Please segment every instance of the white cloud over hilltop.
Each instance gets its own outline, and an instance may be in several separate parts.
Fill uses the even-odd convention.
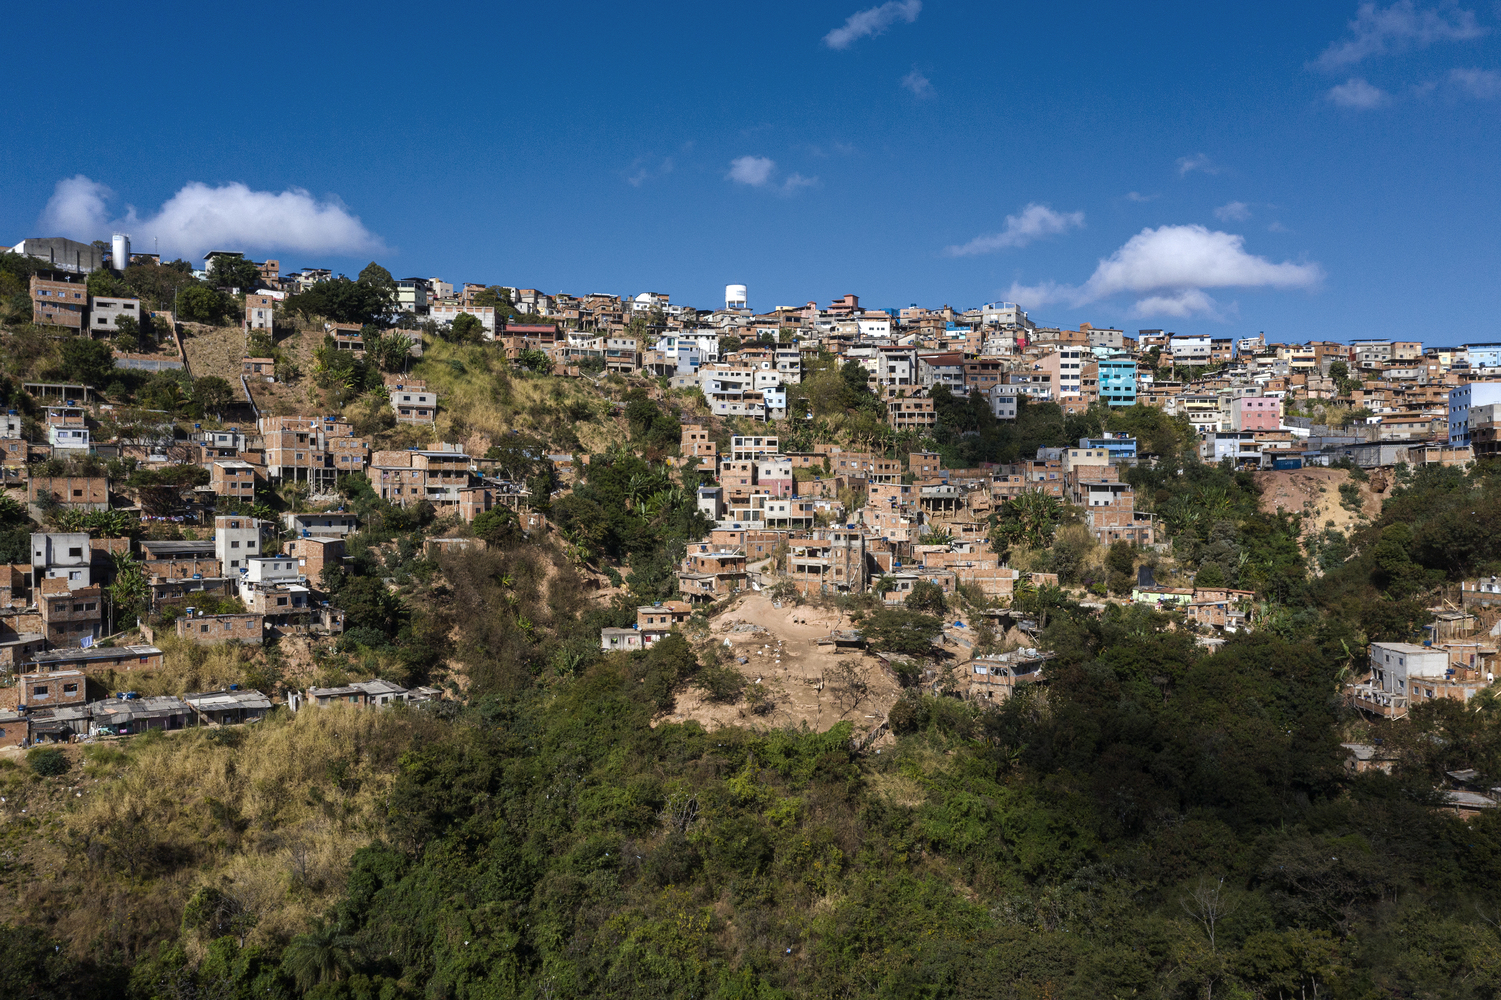
[[[294,188],[278,193],[253,190],[238,181],[216,187],[197,182],[186,184],[154,214],[141,218],[131,205],[123,217],[112,218],[107,205],[115,195],[108,187],[81,175],[59,181],[38,222],[44,232],[85,240],[106,238],[111,231],[128,230],[142,247],[154,238],[164,254],[195,258],[215,248],[350,255],[383,250],[383,243],[337,200],[320,201],[303,189]]]
[[[1051,282],[1030,286],[1014,284],[1005,297],[1033,308],[1057,302],[1080,306],[1118,295],[1139,295],[1134,308],[1137,316],[1164,315],[1181,317],[1198,314],[1218,316],[1220,307],[1204,289],[1231,288],[1312,289],[1324,279],[1323,269],[1316,263],[1272,262],[1244,251],[1244,237],[1195,225],[1167,225],[1139,232],[1108,258],[1101,260],[1091,277],[1080,287]]]

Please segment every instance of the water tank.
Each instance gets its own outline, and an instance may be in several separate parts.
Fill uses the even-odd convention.
[[[129,263],[131,254],[130,237],[125,234],[114,233],[112,239],[112,266],[117,271],[123,272]]]
[[[747,287],[743,284],[728,284],[725,290],[726,309],[748,309]]]

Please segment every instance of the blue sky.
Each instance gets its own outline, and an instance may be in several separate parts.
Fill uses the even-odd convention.
[[[352,272],[374,256],[395,273],[583,292],[661,291],[702,308],[721,302],[725,282],[746,282],[755,309],[857,293],[867,305],[969,305],[1014,296],[1040,321],[1301,339],[1389,336],[1440,342],[1498,339],[1501,293],[1501,5],[1412,3],[1257,5],[1052,3],[1044,5],[864,0],[855,3],[671,4],[318,5],[261,19],[194,4],[10,11],[12,99],[0,123],[0,245],[28,236],[104,237],[125,216],[137,248],[177,255],[221,247]]]

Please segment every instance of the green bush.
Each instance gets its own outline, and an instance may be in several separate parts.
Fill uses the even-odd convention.
[[[27,753],[27,763],[35,774],[45,777],[57,776],[66,773],[70,768],[71,764],[64,752],[56,748],[36,748]]]

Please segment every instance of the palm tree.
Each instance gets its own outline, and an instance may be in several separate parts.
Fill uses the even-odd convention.
[[[320,923],[307,933],[294,937],[283,953],[282,968],[295,979],[299,986],[305,990],[324,982],[341,980],[353,968],[352,938],[338,925]]]

